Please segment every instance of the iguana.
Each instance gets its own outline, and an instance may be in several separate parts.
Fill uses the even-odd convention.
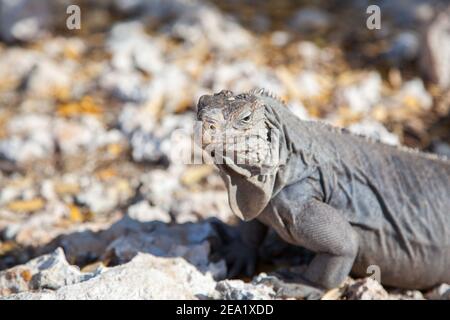
[[[306,298],[320,296],[325,290],[339,286],[350,273],[357,277],[367,277],[369,268],[379,268],[381,281],[384,285],[408,289],[426,289],[442,283],[450,283],[450,160],[404,147],[391,146],[318,121],[302,121],[292,113],[281,100],[264,90],[254,90],[236,95],[230,91],[224,90],[219,93],[200,97],[197,107],[197,117],[202,126],[202,146],[213,158],[227,187],[230,207],[237,216],[248,223],[242,236],[242,243],[229,250],[228,261],[235,273],[243,268],[252,269],[257,246],[262,240],[267,227],[272,227],[286,242],[312,250],[316,254],[296,284],[297,293]],[[246,143],[235,143],[244,136]]]

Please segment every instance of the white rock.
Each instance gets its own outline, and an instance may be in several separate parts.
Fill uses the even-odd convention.
[[[315,72],[309,71],[302,71],[296,78],[296,86],[302,98],[313,98],[318,96],[322,94],[323,88],[319,80],[319,76]]]
[[[53,132],[56,140],[63,153],[70,155],[80,152],[94,152],[99,148],[112,144],[126,144],[126,137],[117,129],[106,130],[105,126],[98,118],[91,116],[83,116],[78,121],[61,119],[55,119],[54,124]]]
[[[303,120],[310,120],[310,116],[304,105],[299,102],[290,102],[289,104],[288,102],[288,107],[291,112],[299,118]]]
[[[24,265],[17,266],[7,270],[0,272],[0,296],[32,290],[50,289],[55,290],[61,287],[81,282],[93,277],[95,274],[80,272],[79,268],[75,266],[69,265],[61,248],[60,248],[49,254],[41,256],[30,261]]]
[[[126,140],[122,133],[118,130],[114,129],[107,131],[102,123],[94,117],[88,116],[81,117],[79,121],[57,118],[53,119],[47,115],[32,113],[30,114],[18,114],[10,120],[7,126],[7,137],[0,141],[0,154],[6,158],[20,163],[24,163],[39,159],[50,158],[54,152],[56,141],[64,154],[74,154],[78,152],[92,152],[109,144],[125,144]]]
[[[48,26],[50,2],[45,0],[36,1],[30,0],[0,0],[0,38],[6,41],[12,41],[17,40],[26,41],[35,40],[44,35]]]
[[[271,43],[276,46],[280,46],[279,47],[286,45],[289,42],[290,38],[290,34],[284,31],[276,31],[271,34]]]
[[[98,181],[94,178],[92,178],[87,185],[82,186],[82,191],[76,195],[76,200],[80,203],[86,205],[93,213],[97,214],[101,214],[108,213],[115,209],[120,204],[125,202],[131,195],[131,190],[128,188],[118,188],[117,184],[104,184]]]
[[[16,115],[8,124],[7,130],[9,137],[0,141],[0,155],[1,155],[8,159],[22,163],[48,157],[54,150],[54,143],[51,131],[51,119],[47,116],[35,114],[30,114],[26,115]]]
[[[297,51],[300,58],[305,68],[313,71],[317,69],[320,64],[327,64],[331,63],[335,59],[335,55],[330,48],[320,48],[312,42],[308,41],[300,41],[297,46]]]
[[[211,4],[202,2],[197,2],[194,4],[186,7],[184,11],[177,18],[173,24],[167,26],[170,34],[175,37],[184,39],[188,43],[193,45],[206,40],[208,45],[215,49],[234,53],[241,50],[250,48],[254,42],[253,38],[247,30],[242,27],[230,17],[220,11]],[[169,0],[173,2],[178,2],[181,0]]]
[[[164,66],[164,61],[162,55],[162,48],[157,42],[145,33],[143,25],[137,21],[132,21],[115,24],[110,33],[107,43],[108,48],[112,54],[112,58],[111,63],[114,68],[121,71],[131,71],[136,68],[152,74],[161,71]]]
[[[142,184],[142,191],[151,202],[157,206],[162,208],[167,211],[170,210],[173,203],[173,198],[176,191],[180,189],[180,183],[179,178],[181,173],[173,170],[177,170],[172,166],[170,166],[168,170],[156,169],[148,172],[142,175],[140,180]]]
[[[149,253],[161,257],[181,257],[185,259],[200,271],[206,274],[211,274],[214,278],[223,279],[226,274],[226,266],[223,260],[216,263],[209,262],[210,248],[209,242],[205,239],[202,241],[187,241],[179,236],[185,231],[183,229],[180,234],[176,229],[170,228],[160,227],[148,234],[141,233],[125,235],[114,240],[105,250],[105,257],[112,260],[114,263],[122,264],[129,261],[139,253]],[[192,227],[192,231],[200,231],[201,225],[197,224]]]
[[[138,12],[143,20],[157,21],[161,22],[161,32],[165,33],[171,37],[184,40],[187,45],[192,46],[200,44],[205,44],[213,50],[218,50],[223,53],[227,53],[234,54],[238,51],[250,48],[254,43],[254,39],[246,29],[242,27],[231,17],[218,10],[214,5],[202,1],[192,0],[163,0],[134,1],[130,3],[122,0],[115,0],[115,7],[125,13]]]
[[[13,239],[23,245],[34,245],[32,246],[44,245],[50,241],[61,232],[57,227],[63,218],[67,218],[68,214],[68,209],[66,205],[58,201],[48,203],[45,208],[37,212],[33,213],[33,215],[23,221],[13,222],[9,223],[5,231],[10,239]]]
[[[201,192],[191,192],[187,191],[178,196],[174,200],[176,201],[172,205],[172,211],[174,212],[175,218],[177,223],[194,222],[199,221],[199,219],[205,219],[215,217],[223,221],[229,221],[232,219],[233,215],[228,203],[228,196],[226,190],[206,190]]]
[[[140,162],[144,161],[157,162],[165,158],[169,159],[173,147],[171,144],[171,134],[176,130],[183,130],[189,133],[193,131],[194,125],[194,117],[190,114],[173,115],[169,114],[163,117],[160,123],[156,123],[151,111],[146,108],[140,108],[130,105],[123,110],[119,117],[119,125],[121,129],[129,138],[132,149],[132,154],[133,160]]]
[[[415,78],[404,83],[400,90],[392,97],[388,103],[393,107],[403,106],[409,102],[407,101],[413,101],[419,105],[422,109],[429,110],[432,106],[433,102],[433,98],[427,91],[422,80],[419,78]]]
[[[450,285],[445,283],[443,283],[426,294],[426,298],[428,299],[435,300],[450,300]]]
[[[139,221],[145,222],[152,221],[160,221],[168,223],[171,221],[170,215],[166,212],[161,209],[162,208],[151,206],[149,205],[148,201],[141,201],[129,207],[127,212],[130,218],[135,219]]]
[[[145,101],[149,98],[148,85],[141,74],[133,71],[120,71],[114,70],[108,67],[103,73],[99,80],[100,86],[115,97],[124,101],[141,103]]]
[[[108,269],[97,276],[81,283],[65,286],[55,291],[48,291],[33,293],[24,293],[10,296],[9,299],[54,299],[63,300],[110,299],[114,300],[155,299],[196,299],[211,296],[214,291],[215,283],[211,276],[202,274],[194,267],[181,258],[161,258],[146,254],[138,254],[132,261],[126,264]]]
[[[387,144],[394,145],[399,145],[400,143],[398,136],[388,131],[381,123],[371,120],[363,120],[363,121],[350,125],[348,128],[351,132],[375,139]]]
[[[261,284],[256,284],[246,283],[241,280],[224,280],[217,283],[216,288],[217,294],[213,297],[217,299],[230,300],[269,300],[275,298],[275,293],[271,287]]]
[[[40,53],[36,51],[13,47],[12,47],[7,50],[3,51],[0,57],[0,77],[3,79],[8,79],[15,82],[19,81],[27,74],[28,74],[36,63],[38,61],[42,58]]]
[[[28,76],[27,87],[28,92],[37,97],[46,97],[50,96],[58,89],[65,89],[71,86],[73,74],[76,66],[73,61],[67,61],[56,63],[55,61],[44,58],[42,60],[38,61]]]
[[[338,88],[335,93],[336,105],[347,106],[354,112],[368,112],[381,98],[382,80],[380,75],[376,72],[370,72],[362,75],[353,83]]]
[[[102,260],[110,261],[113,265],[127,262],[140,252],[145,252],[164,257],[182,257],[197,267],[199,271],[210,274],[216,279],[223,279],[226,274],[226,266],[223,260],[214,263],[209,260],[210,250],[210,243],[217,243],[219,236],[211,223],[206,221],[199,223],[169,224],[156,220],[147,221],[148,216],[132,215],[127,215],[111,225],[97,224],[83,224],[76,228],[59,230],[64,234],[51,246],[59,246],[63,248],[69,260],[81,265],[91,261]],[[44,230],[55,229],[48,226],[36,226]],[[140,221],[141,217],[145,221]]]

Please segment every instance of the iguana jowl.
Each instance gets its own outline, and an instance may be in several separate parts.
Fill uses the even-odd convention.
[[[217,164],[227,187],[230,205],[234,213],[242,219],[262,222],[263,225],[272,227],[285,241],[311,250],[317,253],[303,275],[301,283],[306,297],[314,287],[320,291],[338,286],[350,272],[356,276],[365,277],[369,266],[376,265],[381,272],[381,282],[386,285],[402,288],[425,289],[444,282],[450,283],[450,161],[413,150],[386,145],[319,122],[305,121],[296,118],[280,100],[262,90],[235,95],[225,90],[217,94],[202,96],[198,103],[198,118],[203,124],[203,148],[220,143],[225,151],[231,146],[230,137],[255,138],[244,148],[235,148],[233,152],[213,156],[221,162]],[[259,225],[248,229],[242,236],[247,245],[254,248],[263,237],[264,228]],[[244,258],[250,257],[249,251],[241,247],[244,254],[234,256]],[[249,161],[243,163],[231,158],[230,154]],[[277,158],[277,162],[263,162],[268,156]],[[241,260],[237,267],[244,267]],[[253,147],[257,140],[258,148]]]

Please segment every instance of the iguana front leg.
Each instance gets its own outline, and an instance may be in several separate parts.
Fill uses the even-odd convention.
[[[317,298],[327,289],[337,287],[343,282],[350,271],[357,254],[358,248],[358,235],[341,213],[330,206],[317,200],[310,200],[304,205],[295,209],[301,211],[293,214],[293,225],[288,225],[289,232],[294,243],[316,252],[315,256],[300,279],[294,284],[288,284],[282,285],[279,281],[274,283],[281,296],[294,296],[298,298]]]

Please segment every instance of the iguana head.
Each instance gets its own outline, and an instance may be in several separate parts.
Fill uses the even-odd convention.
[[[268,113],[270,109],[264,95],[264,91],[253,91],[236,95],[230,91],[224,90],[216,94],[202,96],[199,100],[197,108],[197,117],[202,127],[202,147],[213,157],[215,165],[219,168],[228,188],[230,204],[235,214],[245,220],[250,220],[260,213],[267,204],[272,194],[277,165],[279,143],[276,135],[277,131]]]

